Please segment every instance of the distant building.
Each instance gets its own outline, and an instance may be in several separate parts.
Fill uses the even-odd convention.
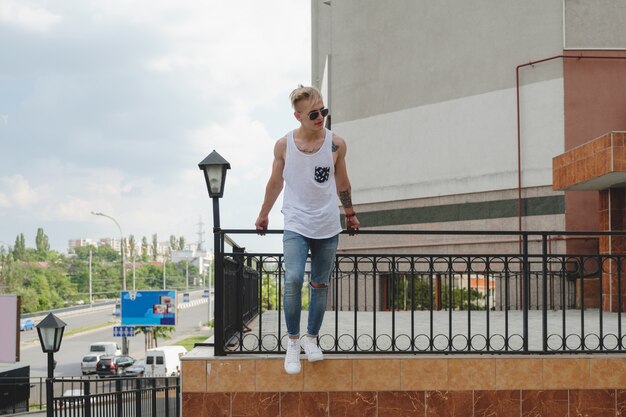
[[[96,247],[107,246],[111,247],[119,253],[121,250],[121,242],[119,238],[106,237],[95,240],[88,238],[70,239],[68,242],[68,253],[71,254],[75,253],[75,248],[90,246]],[[157,259],[162,261],[163,257],[169,255],[169,242],[157,242]],[[141,242],[137,242],[133,251],[140,257],[142,251]],[[127,239],[126,241],[125,254],[128,256],[131,252]],[[148,244],[148,256],[152,259],[152,245]]]
[[[93,240],[85,238],[82,238],[78,239],[70,239],[68,242],[68,254],[74,254],[76,249],[77,248],[89,246],[97,247],[98,246],[97,242],[94,242]]]
[[[210,271],[212,265],[213,259],[213,251],[199,251],[194,248],[186,250],[178,251],[172,251],[170,255],[171,255],[171,261],[174,263],[183,262],[187,262],[191,265],[195,266],[198,270],[201,276],[205,271]]]

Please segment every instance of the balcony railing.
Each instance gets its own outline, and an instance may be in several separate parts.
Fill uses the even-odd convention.
[[[509,354],[626,352],[626,342],[622,327],[625,256],[595,253],[572,254],[553,252],[550,242],[558,238],[563,249],[565,239],[626,239],[626,232],[508,232],[464,231],[359,231],[363,235],[405,235],[463,241],[465,249],[487,237],[499,236],[515,243],[506,247],[509,253],[421,253],[435,246],[411,253],[341,253],[337,255],[330,286],[328,307],[319,338],[320,345],[326,353],[381,354],[465,354],[470,353]],[[282,312],[282,288],[284,284],[283,254],[279,253],[246,253],[235,245],[231,252],[224,251],[224,240],[232,244],[230,236],[257,233],[253,230],[218,230],[222,245],[215,255],[221,257],[223,270],[216,271],[216,297],[222,297],[223,312],[216,311],[215,355],[283,353],[287,336]],[[304,285],[302,321],[306,320],[308,287]],[[267,231],[278,235],[283,231]]]
[[[42,377],[35,378],[23,377],[0,377],[0,415],[31,412],[35,416],[43,415],[47,410],[46,398],[47,390],[52,390],[52,415],[62,417],[86,416],[99,417],[118,416],[139,417],[143,416],[166,417],[181,417],[181,396],[180,377],[150,378],[120,377],[104,379],[94,379],[83,377],[70,377],[48,380]]]

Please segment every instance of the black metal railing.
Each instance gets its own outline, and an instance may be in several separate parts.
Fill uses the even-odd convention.
[[[360,231],[364,235],[446,236],[450,239],[461,236],[466,248],[473,238],[498,235],[520,243],[507,246],[509,253],[382,253],[338,254],[331,282],[328,309],[319,337],[320,345],[326,353],[456,353],[571,353],[626,352],[626,336],[622,330],[624,264],[626,257],[620,255],[554,253],[548,243],[557,235],[565,249],[565,239],[626,238],[626,233],[602,232],[379,231]],[[240,250],[215,254],[223,259],[223,271],[216,271],[216,279],[222,279],[223,294],[216,292],[215,297],[224,297],[224,313],[216,312],[216,319],[224,319],[224,335],[215,337],[215,355],[250,353],[282,353],[286,344],[286,330],[282,316],[283,255],[279,253],[246,253]],[[222,241],[227,234],[255,234],[255,230],[219,230]],[[303,300],[306,310],[309,288],[305,286]],[[266,233],[283,233],[277,230]]]
[[[122,416],[137,417],[143,416],[181,417],[181,390],[179,377],[153,378],[119,378],[97,379],[71,377],[48,380],[44,377],[28,378],[0,377],[0,388],[2,400],[0,415],[32,411],[47,412],[47,392],[51,389],[52,397],[53,416],[61,417],[88,416],[97,417]]]

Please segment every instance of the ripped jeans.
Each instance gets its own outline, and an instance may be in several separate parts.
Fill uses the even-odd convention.
[[[321,326],[326,308],[328,293],[328,286],[334,265],[338,241],[338,235],[325,239],[311,239],[294,232],[285,230],[283,236],[284,265],[285,271],[284,298],[284,311],[287,330],[289,336],[300,336],[300,322],[302,306],[302,288],[304,280],[305,268],[309,249],[311,253],[311,282],[315,284],[322,284],[317,286],[309,284],[311,292],[308,314],[307,334],[311,336],[317,336]]]

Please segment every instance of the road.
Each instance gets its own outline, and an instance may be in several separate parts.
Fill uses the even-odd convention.
[[[116,341],[121,347],[121,338],[114,338],[112,327],[119,324],[119,318],[117,318],[117,324],[113,323],[105,327],[66,336],[62,339],[61,350],[54,355],[57,365],[55,372],[56,377],[81,376],[80,362],[90,343],[101,341]],[[162,345],[170,344],[177,340],[192,336],[204,336],[209,337],[209,331],[206,327],[202,328],[200,324],[206,324],[208,320],[208,304],[205,299],[201,298],[202,292],[191,293],[191,302],[186,305],[179,302],[179,306],[176,329],[171,339],[162,339],[157,342]],[[17,365],[30,365],[31,377],[45,377],[47,373],[47,355],[42,352],[36,330],[21,332],[21,360]],[[99,323],[113,322],[116,318],[112,315],[112,307],[99,311],[61,318],[67,323],[66,332],[87,327]],[[129,355],[134,358],[141,359],[145,357],[144,344],[144,334],[129,338]],[[178,295],[182,296],[182,292]]]

